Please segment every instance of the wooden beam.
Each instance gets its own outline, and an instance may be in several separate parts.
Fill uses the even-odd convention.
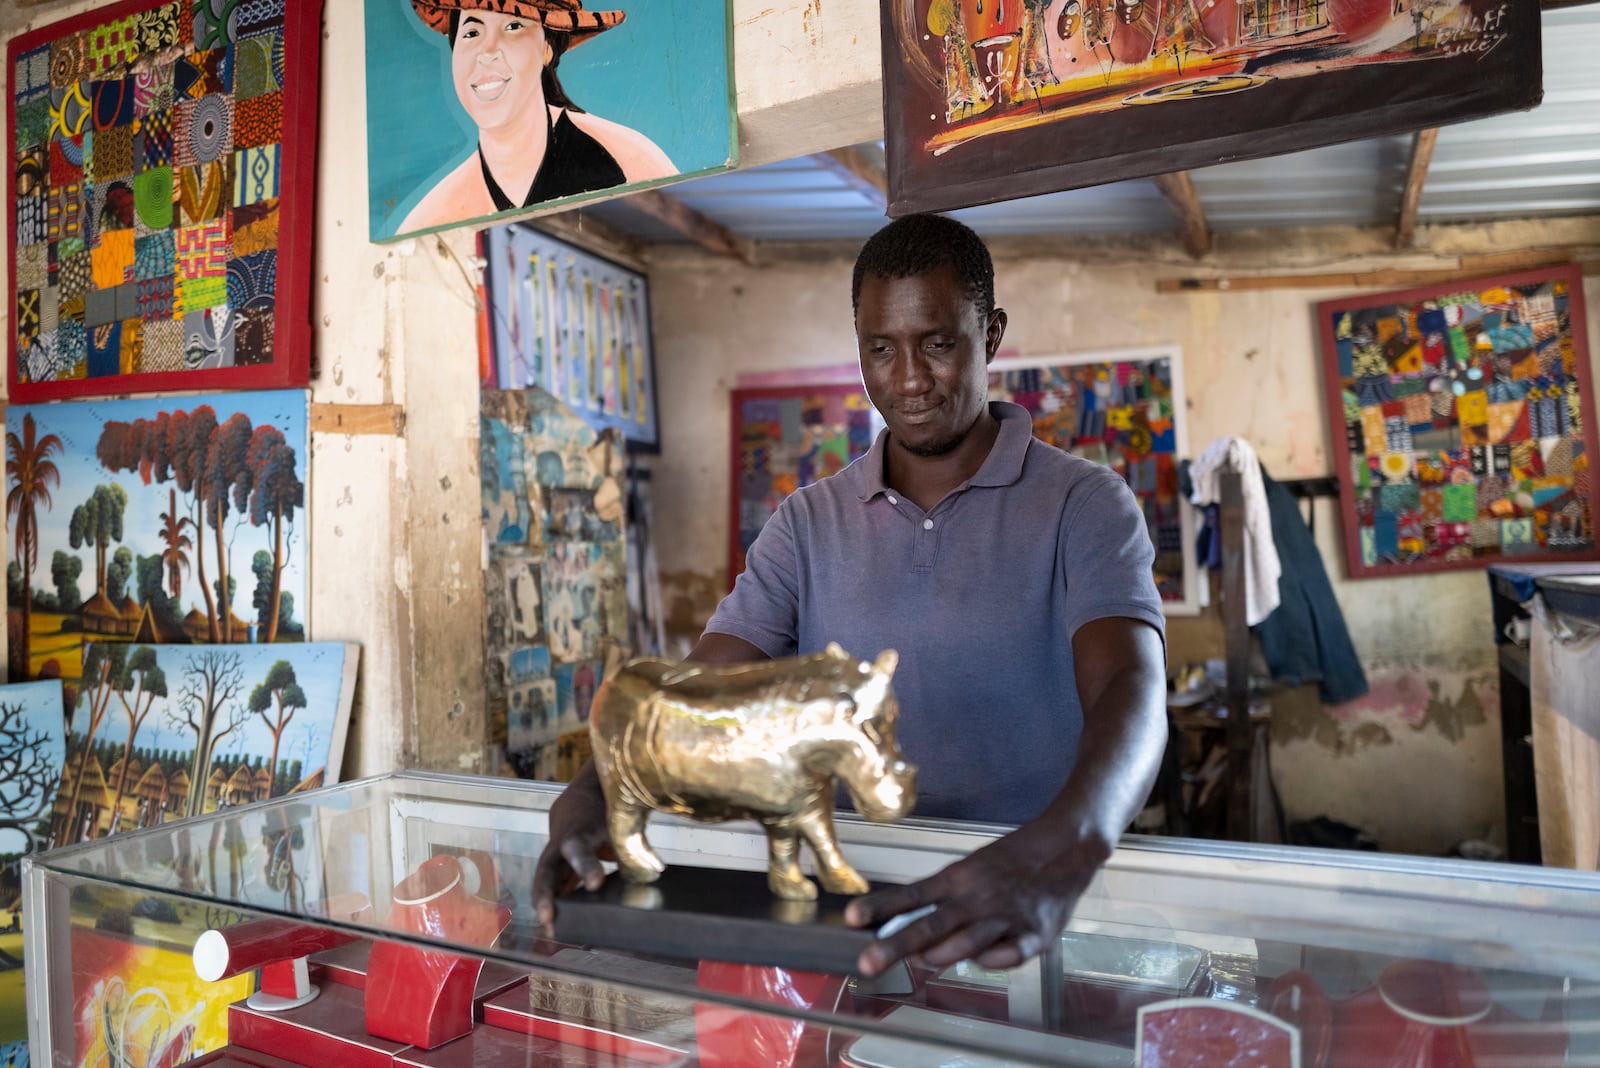
[[[859,147],[850,146],[816,154],[811,157],[815,162],[840,177],[865,198],[878,211],[887,211],[887,180],[884,168]]]
[[[403,407],[393,404],[351,404],[313,403],[310,408],[310,428],[312,432],[358,435],[398,436],[404,432],[405,414]]]
[[[1163,278],[1156,281],[1157,293],[1253,291],[1257,290],[1342,288],[1352,289],[1403,288],[1475,279],[1486,275],[1577,262],[1587,275],[1600,271],[1600,261],[1576,259],[1572,248],[1550,249],[1462,256],[1437,268],[1425,269],[1382,268],[1364,271],[1293,274]]]
[[[646,246],[644,242],[607,224],[580,209],[575,209],[528,220],[531,224],[567,241],[601,254],[628,261],[627,265],[642,269]]]
[[[627,197],[623,202],[661,221],[712,252],[736,258],[750,265],[756,264],[755,242],[732,231],[679,201],[657,190],[647,190]]]
[[[1414,241],[1416,222],[1420,199],[1426,181],[1438,134],[1438,128],[1429,128],[1416,131],[1413,136],[1407,175],[1394,236],[1394,248],[1405,249],[1411,247]]]
[[[1155,181],[1158,188],[1171,205],[1178,218],[1183,231],[1184,246],[1191,256],[1198,259],[1211,250],[1211,236],[1204,212],[1187,170],[1155,176]]]

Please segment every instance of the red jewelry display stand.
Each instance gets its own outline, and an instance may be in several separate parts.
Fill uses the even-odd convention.
[[[430,1049],[471,1032],[473,1024],[473,998],[483,961],[403,943],[380,940],[374,944],[368,962],[365,990],[366,1029],[372,1036]],[[474,895],[466,886],[464,862],[446,854],[428,860],[393,890],[393,905],[386,922],[391,929],[467,945],[489,948],[512,917],[508,908]],[[494,889],[493,877],[485,877],[478,861],[466,861],[473,864],[481,888]]]

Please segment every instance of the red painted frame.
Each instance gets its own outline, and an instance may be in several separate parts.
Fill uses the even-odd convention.
[[[740,546],[740,484],[742,421],[740,416],[743,402],[750,400],[777,400],[795,397],[822,396],[845,398],[852,396],[868,397],[864,388],[859,382],[855,384],[832,382],[806,385],[736,388],[730,392],[729,514],[727,586],[731,590],[738,575],[743,570]]]
[[[284,0],[284,71],[279,222],[273,362],[266,365],[148,373],[25,384],[18,380],[16,330],[12,331],[6,348],[9,403],[28,403],[72,397],[113,396],[183,390],[306,387],[310,382],[313,329],[312,288],[317,131],[323,0]],[[171,0],[127,0],[56,22],[11,39],[6,48],[7,69],[14,72],[17,55],[78,30],[162,6]],[[13,158],[6,167],[6,254],[12,277],[8,295],[15,316],[16,289],[15,84],[6,98],[6,138]]]
[[[1478,556],[1462,561],[1428,561],[1412,564],[1390,563],[1363,565],[1350,450],[1344,431],[1343,387],[1333,327],[1334,314],[1383,306],[1405,304],[1453,293],[1534,282],[1566,281],[1568,290],[1569,312],[1579,383],[1585,454],[1590,465],[1591,478],[1600,477],[1600,436],[1595,423],[1594,378],[1585,331],[1586,321],[1582,271],[1577,264],[1430,285],[1406,290],[1374,293],[1316,303],[1317,331],[1321,346],[1332,449],[1338,477],[1348,576],[1352,578],[1387,577],[1484,568],[1496,563],[1571,562],[1600,561],[1600,539],[1594,549],[1584,552],[1543,551],[1516,555]],[[1591,499],[1591,526],[1597,523]]]

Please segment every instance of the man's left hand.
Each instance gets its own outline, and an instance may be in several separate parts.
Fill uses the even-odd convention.
[[[1109,850],[1088,846],[1063,848],[1059,838],[1027,824],[920,882],[876,891],[852,901],[846,912],[847,921],[856,926],[877,926],[904,912],[932,905],[935,910],[866,948],[857,964],[864,975],[876,976],[896,961],[913,955],[938,969],[968,958],[987,968],[1011,968],[1038,954],[1061,932],[1097,869],[1105,860]]]

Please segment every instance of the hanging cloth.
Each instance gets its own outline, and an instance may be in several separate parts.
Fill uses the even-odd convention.
[[[1214,440],[1191,466],[1190,472],[1193,483],[1192,502],[1198,505],[1221,504],[1221,472],[1235,471],[1241,474],[1244,512],[1244,544],[1246,619],[1249,626],[1256,626],[1278,607],[1281,564],[1273,538],[1271,519],[1255,450],[1245,439],[1230,436]]]

